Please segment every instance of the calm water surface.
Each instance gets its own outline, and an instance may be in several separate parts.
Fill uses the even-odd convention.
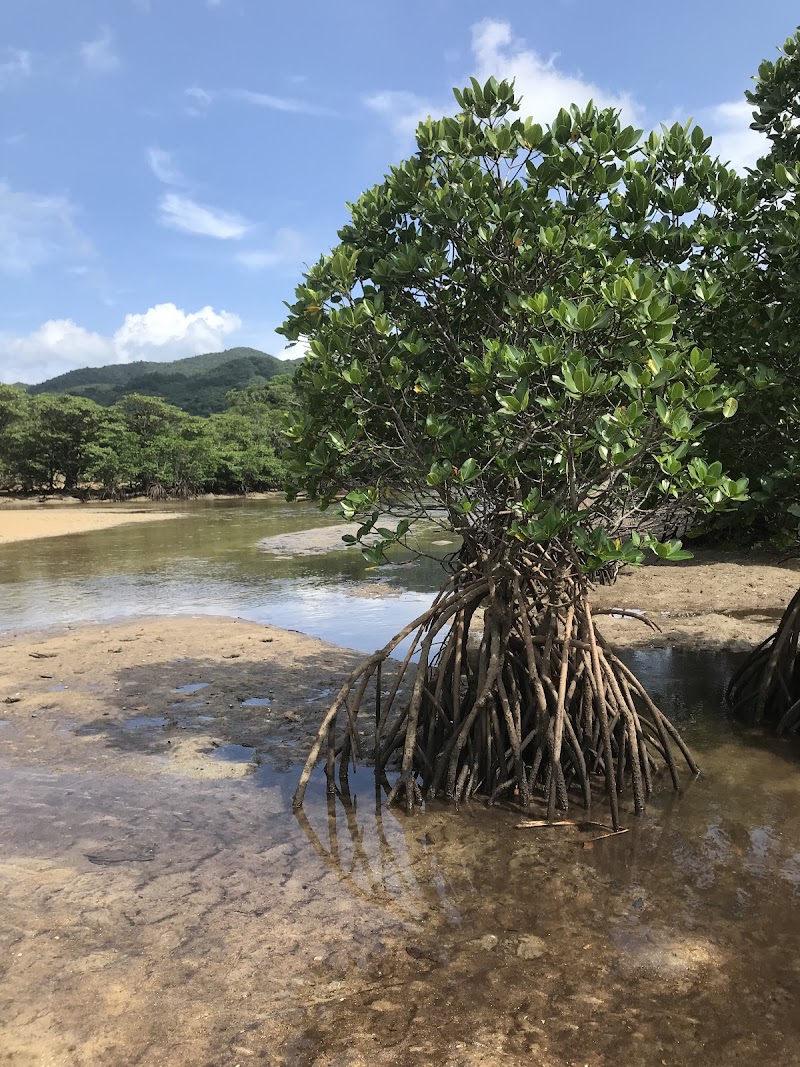
[[[342,548],[324,554],[281,557],[258,547],[260,539],[326,525],[338,521],[309,504],[259,500],[251,501],[200,501],[164,509],[179,512],[180,518],[163,522],[137,523],[112,529],[0,546],[0,632],[152,614],[220,614],[295,629],[347,646],[371,652],[430,604],[429,594],[441,581],[440,567],[429,559],[370,570],[357,550]],[[365,594],[372,582],[390,583],[396,595],[374,599]],[[447,546],[432,546],[433,554],[447,552]]]

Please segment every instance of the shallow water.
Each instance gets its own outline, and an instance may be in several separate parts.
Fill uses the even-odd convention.
[[[149,615],[204,614],[227,615],[298,630],[346,646],[371,652],[430,604],[429,593],[440,585],[441,569],[430,559],[369,570],[358,550],[342,548],[321,554],[288,556],[258,547],[263,538],[320,527],[341,521],[304,502],[291,504],[279,500],[201,501],[152,508],[179,512],[181,517],[171,521],[133,524],[106,530],[0,546],[0,632]],[[365,584],[389,584],[399,595],[375,598],[362,595]],[[451,545],[430,546],[433,555],[443,555]]]
[[[698,752],[704,774],[676,796],[663,781],[644,818],[625,815],[629,833],[600,841],[595,827],[519,829],[517,813],[473,805],[457,813],[436,805],[411,817],[384,809],[369,771],[353,775],[348,797],[327,797],[318,778],[299,817],[289,808],[296,775],[261,766],[245,779],[203,783],[164,775],[134,778],[117,748],[82,774],[60,773],[57,766],[6,762],[0,782],[0,885],[5,907],[0,939],[0,1062],[20,1067],[234,1066],[249,1063],[353,1067],[357,1064],[459,1065],[658,1065],[800,1064],[800,754],[797,747],[741,729],[727,720],[719,702],[731,657],[661,650],[632,654],[628,659]],[[592,817],[605,820],[601,796]]]

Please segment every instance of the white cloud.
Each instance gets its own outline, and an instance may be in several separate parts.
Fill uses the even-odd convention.
[[[30,52],[13,48],[9,48],[5,50],[6,59],[0,59],[0,89],[15,82],[30,76],[32,69]]]
[[[74,207],[68,198],[63,196],[47,196],[13,190],[9,185],[0,181],[0,271],[10,274],[24,274],[43,264],[66,255],[88,255],[91,251],[88,241],[81,235],[74,223]]]
[[[4,381],[38,382],[78,367],[147,360],[166,361],[222,348],[226,337],[242,327],[238,315],[207,306],[196,312],[186,313],[171,302],[153,306],[144,313],[128,314],[118,329],[109,336],[90,331],[69,319],[50,320],[28,335],[21,337],[0,337],[0,375]]]
[[[147,160],[150,168],[157,179],[164,184],[180,186],[186,184],[184,178],[169,152],[154,146],[147,149]]]
[[[167,358],[172,359],[218,348],[225,336],[241,327],[241,321],[237,315],[226,311],[215,312],[209,305],[196,312],[186,313],[171,303],[155,305],[143,314],[128,314],[120,328],[114,333],[113,342],[120,362],[127,362],[137,359]]]
[[[235,258],[238,263],[247,269],[256,271],[287,263],[300,261],[307,252],[307,244],[300,232],[288,227],[278,229],[271,247],[264,249],[255,249],[245,250],[237,254]]]
[[[629,93],[609,90],[585,79],[578,73],[570,74],[557,69],[555,56],[546,59],[532,49],[527,47],[522,39],[515,39],[509,23],[491,19],[486,19],[472,27],[472,50],[477,66],[474,72],[478,80],[483,83],[492,75],[499,79],[515,79],[516,90],[522,97],[522,113],[544,123],[552,121],[560,109],[573,103],[584,105],[591,99],[599,106],[622,110],[625,121],[635,124],[641,120],[641,109]]]
[[[483,84],[491,75],[498,79],[515,80],[516,91],[522,98],[522,113],[544,123],[552,122],[560,109],[574,103],[584,105],[592,98],[598,106],[616,108],[622,111],[624,120],[633,124],[641,121],[641,108],[629,93],[614,91],[597,85],[576,74],[565,73],[556,66],[556,56],[546,59],[513,35],[511,25],[503,21],[487,19],[472,26],[472,74]],[[396,134],[406,140],[413,134],[418,123],[430,115],[439,116],[453,112],[456,106],[450,98],[439,103],[422,98],[411,92],[383,90],[365,97],[363,101],[372,111],[384,118]]]
[[[305,358],[308,354],[310,350],[310,344],[305,338],[301,338],[296,341],[289,344],[283,349],[275,354],[277,358],[283,360],[296,359],[301,357]]]
[[[159,220],[163,225],[186,233],[223,239],[241,239],[248,231],[251,225],[239,215],[201,204],[184,195],[169,193],[162,197],[159,204],[160,214]]]
[[[99,73],[111,72],[120,66],[120,59],[113,47],[113,35],[109,27],[102,27],[95,39],[83,43],[80,48],[80,55],[84,64],[89,70]]]
[[[749,128],[752,121],[753,106],[743,99],[739,101],[725,102],[714,106],[701,115],[702,125],[706,133],[714,136],[710,152],[729,164],[742,173],[745,168],[754,166],[759,157],[767,153],[770,147],[768,139],[761,133]]]

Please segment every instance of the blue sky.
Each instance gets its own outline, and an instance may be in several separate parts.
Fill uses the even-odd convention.
[[[714,135],[717,152],[741,167],[754,160],[760,148],[742,95],[759,64],[795,29],[798,12],[788,1],[714,4],[675,0],[667,5],[619,0],[612,7],[593,0],[516,0],[490,5],[464,0],[274,3],[258,0],[2,0],[0,13],[0,380],[37,381],[79,366],[137,359],[170,359],[245,343],[279,355],[284,342],[274,332],[303,266],[332,244],[345,217],[345,205],[413,148],[413,128],[418,118],[454,109],[450,89],[475,76],[515,76],[528,113],[548,122],[560,106],[590,98],[617,105],[642,127],[692,116]]]

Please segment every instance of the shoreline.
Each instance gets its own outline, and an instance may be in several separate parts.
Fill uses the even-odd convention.
[[[280,489],[259,492],[239,493],[205,493],[183,499],[168,497],[161,500],[155,500],[144,494],[136,494],[115,500],[97,495],[84,495],[57,490],[50,493],[14,493],[0,490],[0,510],[20,510],[82,506],[87,507],[118,507],[126,505],[142,505],[153,506],[219,500],[250,500],[284,498],[284,492]]]
[[[779,565],[777,559],[763,554],[748,556],[699,550],[694,559],[680,564],[648,563],[637,570],[623,571],[612,586],[595,586],[590,601],[601,634],[614,647],[632,650],[662,648],[747,652],[774,633],[784,610],[800,586],[800,559]],[[10,627],[0,632],[0,649],[17,640],[50,639],[58,635],[80,634],[135,624],[142,626],[168,626],[183,620],[188,624],[206,621],[258,627],[262,625],[233,614],[177,614],[124,615],[95,622],[59,621],[48,627]],[[402,595],[402,589],[378,580],[366,580],[348,587],[352,596],[373,599],[393,598]],[[111,520],[92,529],[108,528],[128,522],[181,518],[181,512],[127,513],[99,516]],[[303,539],[329,536],[332,528],[338,543],[338,527],[299,531],[300,549],[290,555],[306,555],[308,548]],[[298,630],[269,627],[292,637],[325,644],[324,639]],[[340,651],[343,657],[366,656],[356,649],[330,643],[329,648]],[[2,538],[4,516],[0,512],[0,545],[13,543]],[[633,613],[627,617],[613,617],[619,610]],[[644,615],[657,629],[651,627],[635,615]],[[398,620],[398,629],[411,618]],[[59,536],[51,532],[32,536]],[[278,535],[281,541],[294,535]],[[217,643],[210,631],[212,646]]]

